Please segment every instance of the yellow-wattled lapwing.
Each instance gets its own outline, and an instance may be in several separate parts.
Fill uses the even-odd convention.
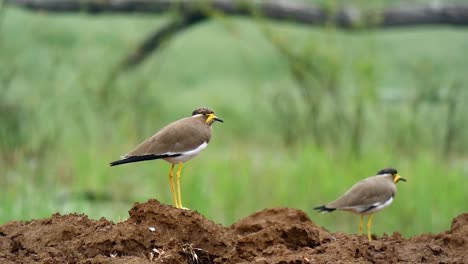
[[[363,217],[365,215],[370,215],[367,224],[367,231],[368,239],[371,240],[371,225],[373,217],[373,214],[383,209],[391,204],[397,191],[396,184],[399,181],[407,181],[399,176],[396,169],[392,168],[387,168],[379,171],[376,176],[369,177],[360,181],[354,185],[345,193],[334,201],[325,205],[314,208],[320,212],[331,212],[335,210],[341,210],[348,211],[361,215],[359,229],[359,234],[362,235]]]
[[[174,203],[177,208],[183,208],[182,204],[180,188],[180,175],[183,165],[183,163],[193,158],[206,148],[210,140],[212,132],[211,126],[215,121],[224,122],[214,114],[213,110],[204,107],[194,110],[191,117],[187,117],[176,121],[164,127],[151,137],[147,139],[133,150],[119,159],[110,163],[111,166],[156,159],[162,159],[172,164],[169,174],[170,185],[173,197]],[[173,177],[173,172],[175,164],[179,164],[176,175],[177,181],[177,196],[175,191]]]

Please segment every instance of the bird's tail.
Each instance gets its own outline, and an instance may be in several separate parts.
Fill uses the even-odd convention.
[[[336,208],[327,208],[326,205],[324,205],[317,207],[313,208],[313,209],[318,211],[319,212],[332,212],[336,210]]]

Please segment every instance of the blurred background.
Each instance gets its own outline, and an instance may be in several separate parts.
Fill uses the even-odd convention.
[[[296,22],[294,18],[280,21],[254,11],[248,16],[231,16],[213,8],[202,12],[207,18],[167,37],[139,63],[125,64],[134,54],[141,55],[141,48],[155,34],[175,21],[180,21],[181,13],[170,9],[166,12],[93,13],[89,10],[49,13],[46,8],[27,9],[13,1],[0,1],[0,225],[9,221],[48,217],[54,213],[84,213],[95,219],[102,217],[115,221],[125,220],[132,204],[154,198],[166,204],[173,204],[167,174],[171,165],[163,161],[137,163],[110,168],[109,162],[117,159],[169,122],[188,116],[199,106],[210,106],[225,123],[215,123],[210,146],[196,158],[185,164],[181,180],[184,205],[223,225],[228,225],[254,212],[270,207],[289,207],[304,210],[314,222],[332,231],[356,233],[360,217],[344,212],[320,214],[311,209],[337,198],[353,184],[385,167],[395,167],[408,182],[399,184],[397,197],[390,207],[375,216],[373,230],[378,235],[399,231],[405,236],[449,229],[452,218],[468,210],[468,38],[466,26],[436,25],[382,26],[383,17],[376,16],[373,24],[345,26],[331,20],[320,24]],[[467,5],[466,1],[381,1],[369,5],[364,1],[305,1],[335,15],[343,4],[362,10],[442,5]]]

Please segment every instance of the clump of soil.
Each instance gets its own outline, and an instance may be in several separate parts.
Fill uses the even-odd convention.
[[[205,218],[195,211],[182,210],[161,204],[154,199],[145,203],[137,204],[129,211],[131,217],[123,222],[115,224],[103,218],[97,221],[88,219],[85,215],[72,214],[66,215],[55,214],[50,218],[25,222],[13,221],[0,227],[0,263],[127,263],[131,264],[146,263],[335,263],[339,262],[380,263],[398,262],[417,263],[468,263],[468,213],[462,214],[454,219],[450,230],[437,234],[425,234],[406,239],[395,233],[391,236],[386,235],[369,242],[366,237],[339,233],[332,233],[314,224],[304,212],[288,208],[267,209],[253,214],[228,227],[224,227]]]

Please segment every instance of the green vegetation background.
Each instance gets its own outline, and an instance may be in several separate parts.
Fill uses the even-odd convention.
[[[103,217],[116,221],[124,220],[133,203],[155,198],[166,204],[172,204],[167,175],[170,165],[163,161],[141,163],[110,168],[108,164],[171,121],[187,116],[198,106],[211,106],[225,122],[215,124],[213,137],[209,147],[199,156],[185,165],[182,175],[182,190],[184,206],[194,209],[216,222],[226,225],[263,208],[283,206],[304,210],[313,221],[332,231],[356,233],[359,217],[343,212],[321,214],[314,212],[312,208],[334,199],[357,181],[387,166],[394,166],[409,182],[398,184],[399,192],[393,204],[375,217],[373,231],[379,235],[398,231],[407,236],[425,232],[437,232],[448,229],[453,217],[468,210],[467,116],[468,52],[468,35],[465,28],[441,27],[425,27],[345,32],[329,27],[313,28],[286,23],[266,23],[248,19],[218,17],[180,34],[140,66],[112,77],[117,65],[150,33],[167,21],[168,16],[98,15],[56,15],[26,12],[10,8],[2,12],[0,23],[0,225],[9,221],[47,217],[54,213],[83,213],[97,219]]]

